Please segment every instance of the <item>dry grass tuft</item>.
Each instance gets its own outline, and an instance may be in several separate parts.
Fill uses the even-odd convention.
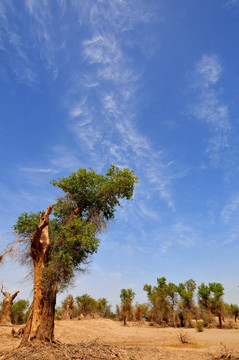
[[[179,341],[183,344],[187,344],[191,343],[191,339],[190,335],[186,332],[180,332],[179,336],[178,337]]]
[[[129,360],[140,360],[131,349],[109,345],[106,344],[102,341],[97,339],[91,342],[76,344],[77,345],[69,344],[59,344],[61,343],[53,344],[40,344],[29,346],[19,349],[14,350],[7,354],[0,356],[0,360],[55,360],[53,359],[62,360],[70,359],[89,360],[112,360],[116,359]]]
[[[211,355],[211,359],[214,360],[239,360],[239,353],[228,349],[222,342],[221,344],[221,349],[218,355]]]

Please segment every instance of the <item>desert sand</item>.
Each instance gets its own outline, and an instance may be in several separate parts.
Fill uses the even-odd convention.
[[[21,339],[12,337],[11,332],[11,327],[0,327],[0,359],[59,359],[102,359],[161,360],[187,360],[198,359],[202,360],[217,359],[239,359],[239,329],[233,329],[228,330],[222,329],[206,329],[202,332],[198,332],[194,329],[170,328],[162,328],[146,323],[130,322],[126,327],[120,322],[107,319],[90,319],[74,320],[60,320],[55,322],[55,335],[56,345],[53,346],[49,345],[42,348],[36,347],[28,349],[17,349]],[[187,343],[183,344],[179,339],[182,334],[186,336]],[[13,326],[16,330],[21,326]]]

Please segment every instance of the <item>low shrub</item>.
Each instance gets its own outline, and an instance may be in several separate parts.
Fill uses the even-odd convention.
[[[203,332],[204,328],[204,322],[202,321],[198,321],[195,323],[195,327],[198,332]]]

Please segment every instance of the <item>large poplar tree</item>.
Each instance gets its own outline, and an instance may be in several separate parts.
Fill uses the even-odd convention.
[[[56,294],[70,284],[77,270],[83,270],[89,256],[95,253],[99,245],[97,234],[102,231],[110,220],[114,218],[116,209],[120,204],[121,199],[131,199],[137,178],[132,170],[126,169],[121,170],[112,164],[106,175],[96,174],[94,170],[79,169],[68,177],[50,182],[62,191],[62,195],[55,203],[49,206],[44,213],[24,213],[19,217],[14,229],[20,241],[26,239],[30,244],[28,253],[33,262],[34,270],[34,295],[22,343],[25,344],[34,339],[51,342],[54,338],[54,321]]]

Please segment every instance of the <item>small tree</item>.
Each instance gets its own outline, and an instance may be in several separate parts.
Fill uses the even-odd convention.
[[[80,296],[78,296],[76,297],[76,301],[78,305],[79,312],[85,316],[88,315],[93,314],[97,312],[97,301],[89,295],[88,294],[84,294]]]
[[[223,328],[222,322],[223,308],[223,302],[222,298],[224,294],[224,287],[219,283],[209,283],[209,287],[212,295],[211,294],[210,300],[212,313],[217,316],[218,316],[219,323],[219,327],[222,328]]]
[[[177,286],[173,283],[170,282],[168,285],[167,297],[169,302],[169,306],[171,311],[171,315],[173,327],[175,327],[175,310],[178,300],[178,295],[177,290],[178,290]]]
[[[134,293],[132,289],[122,289],[121,292],[120,296],[121,302],[121,306],[123,315],[124,325],[126,325],[127,321],[127,317],[129,321],[131,315],[132,309],[132,302],[136,294]]]
[[[235,305],[231,305],[232,314],[233,314],[235,322],[237,322],[237,318],[239,314],[239,306],[234,304]]]
[[[205,285],[204,282],[199,286],[198,287],[198,303],[201,310],[202,317],[204,321],[204,326],[206,326],[212,322],[212,318],[211,303],[210,299],[211,291],[209,287],[210,286]]]
[[[145,284],[143,289],[147,292],[148,298],[152,305],[152,314],[154,321],[158,322],[160,324],[164,321],[168,322],[169,303],[167,298],[168,292],[168,287],[165,276],[160,278],[157,278],[157,286],[152,287],[151,285]]]
[[[193,313],[195,309],[194,297],[194,293],[196,288],[196,283],[192,278],[184,283],[180,283],[178,287],[178,292],[181,299],[181,303],[179,304],[181,308],[181,325],[183,326],[187,326],[189,320],[189,325]]]
[[[204,282],[198,287],[198,302],[200,307],[204,309],[206,309],[210,311],[210,297],[211,291],[209,287],[210,286],[205,285]]]
[[[218,316],[219,324],[220,328],[222,328],[222,317],[224,308],[224,304],[223,303],[222,298],[224,294],[224,289],[221,283],[209,283],[209,285],[208,286],[203,283],[198,287],[198,290],[199,306],[203,309],[212,314]]]
[[[109,317],[111,314],[111,305],[109,305],[108,300],[105,298],[100,298],[99,300],[98,298],[97,305],[97,311],[100,316],[105,317]]]
[[[152,319],[161,325],[164,320],[167,324],[171,320],[173,326],[175,326],[175,306],[176,308],[178,294],[177,293],[178,287],[173,283],[167,283],[166,277],[157,278],[157,286],[152,287],[151,285],[145,284],[143,289],[147,292],[147,295],[152,307]]]

